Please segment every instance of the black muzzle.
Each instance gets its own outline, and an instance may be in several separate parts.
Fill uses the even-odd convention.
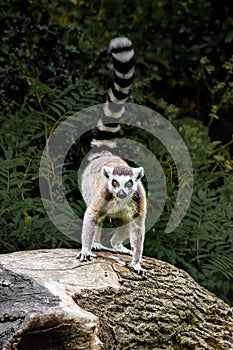
[[[120,190],[117,194],[117,197],[123,199],[121,198],[125,198],[127,195],[125,191],[124,190]]]

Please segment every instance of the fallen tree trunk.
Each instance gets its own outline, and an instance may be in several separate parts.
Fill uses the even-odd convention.
[[[233,312],[232,308],[200,286],[186,273],[164,262],[144,257],[143,265],[148,271],[148,280],[143,279],[123,265],[122,260],[129,263],[130,257],[104,252],[97,253],[98,257],[87,263],[80,263],[76,258],[76,250],[57,249],[19,252],[0,256],[0,349],[34,350],[69,349],[121,349],[167,349],[216,349],[220,350],[233,349]]]

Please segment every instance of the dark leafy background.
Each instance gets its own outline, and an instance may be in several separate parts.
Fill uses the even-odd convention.
[[[146,236],[144,254],[165,260],[188,271],[197,281],[229,303],[233,303],[233,214],[232,141],[233,125],[232,114],[233,92],[233,13],[230,1],[186,0],[180,1],[160,0],[128,1],[96,0],[89,2],[74,0],[8,1],[1,1],[1,60],[0,77],[1,82],[0,179],[0,253],[8,253],[18,250],[61,247],[76,247],[77,245],[57,230],[50,221],[42,205],[38,185],[38,172],[41,153],[49,136],[61,121],[78,110],[104,101],[105,94],[107,54],[106,48],[110,39],[117,35],[128,35],[133,42],[136,53],[136,76],[130,101],[153,108],[164,115],[178,129],[186,144],[192,158],[195,176],[195,185],[192,201],[186,217],[173,233],[165,234],[164,229],[175,202],[178,181],[175,166],[170,156],[157,140],[149,139],[139,129],[133,133],[134,139],[145,143],[148,148],[155,153],[166,175],[168,192],[164,209],[159,220]],[[71,206],[78,216],[82,216],[85,208],[77,186],[77,168],[89,147],[91,135],[87,136],[70,150],[63,172],[65,190]]]

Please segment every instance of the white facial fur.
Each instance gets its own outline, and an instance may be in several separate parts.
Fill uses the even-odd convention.
[[[132,168],[133,172],[133,176],[127,175],[113,175],[114,168],[105,166],[102,170],[104,176],[107,178],[108,182],[108,188],[111,193],[115,194],[116,197],[123,198],[121,199],[126,198],[129,194],[133,193],[137,190],[138,182],[137,182],[144,174],[143,168]]]

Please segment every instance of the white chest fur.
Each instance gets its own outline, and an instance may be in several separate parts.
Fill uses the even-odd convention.
[[[119,199],[121,198],[116,198],[108,205],[107,210],[107,215],[113,217],[119,218],[123,218],[127,220],[130,220],[132,217],[134,213],[134,204],[131,198]]]

